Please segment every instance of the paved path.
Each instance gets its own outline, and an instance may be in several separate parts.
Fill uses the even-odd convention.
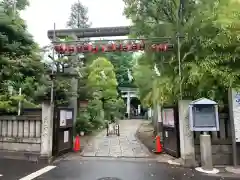
[[[106,136],[106,131],[104,131],[99,134],[88,143],[84,148],[84,152],[83,156],[98,157],[148,157],[151,155],[150,154],[144,145],[143,145],[136,139],[135,134],[138,128],[143,122],[142,120],[121,120],[120,123],[120,136],[112,135]]]

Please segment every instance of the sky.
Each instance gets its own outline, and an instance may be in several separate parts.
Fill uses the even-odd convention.
[[[21,17],[25,20],[28,26],[28,30],[33,36],[35,41],[42,47],[51,44],[47,37],[47,31],[53,28],[55,22],[56,24],[56,29],[62,29],[66,28],[66,23],[70,14],[70,9],[72,4],[78,0],[30,0],[30,6],[26,10],[21,13]],[[102,27],[121,26],[125,26],[130,25],[130,21],[126,19],[126,18],[123,14],[124,4],[122,0],[79,0],[84,6],[88,7],[88,11],[89,21],[92,22],[92,27]]]

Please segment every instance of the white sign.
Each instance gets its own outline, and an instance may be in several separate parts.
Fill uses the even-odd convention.
[[[64,131],[64,143],[68,142],[69,138],[69,131]]]
[[[235,138],[236,142],[240,142],[240,92],[236,92],[235,90],[232,90],[233,111],[233,116],[235,131]]]
[[[66,126],[66,111],[64,110],[60,110],[60,124],[61,128],[62,126]]]
[[[72,111],[67,111],[66,114],[66,119],[72,119]]]
[[[163,114],[162,112],[163,120],[163,125],[169,126],[170,127],[174,127],[175,126],[174,121],[174,111],[171,107],[171,110],[170,108],[168,109],[163,109]]]
[[[165,131],[165,137],[168,137],[168,131]]]

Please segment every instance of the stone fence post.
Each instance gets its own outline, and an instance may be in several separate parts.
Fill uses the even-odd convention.
[[[192,100],[182,100],[178,102],[179,121],[180,145],[180,151],[182,162],[183,165],[187,167],[196,167],[195,151],[194,140],[193,132],[190,130],[189,119],[189,105],[191,101]]]
[[[41,140],[41,159],[47,160],[48,162],[51,160],[52,154],[52,148],[53,130],[53,122],[54,108],[53,104],[47,103],[49,102],[46,102],[42,103],[42,123]]]

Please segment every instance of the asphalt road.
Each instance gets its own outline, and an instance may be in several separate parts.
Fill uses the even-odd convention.
[[[154,161],[142,160],[138,161],[134,160],[111,160],[101,159],[95,158],[97,159],[91,159],[85,160],[81,159],[69,160],[63,160],[56,164],[56,168],[36,178],[36,180],[218,180],[222,179],[227,180],[231,180],[235,178],[226,178],[210,176],[204,175],[199,173],[194,170],[190,169],[184,169],[184,168],[161,163],[158,163]]]
[[[0,160],[0,180],[17,180],[28,175],[28,174],[36,171],[46,166],[46,165],[41,164],[37,164],[33,162],[29,162],[20,160],[1,159]]]

